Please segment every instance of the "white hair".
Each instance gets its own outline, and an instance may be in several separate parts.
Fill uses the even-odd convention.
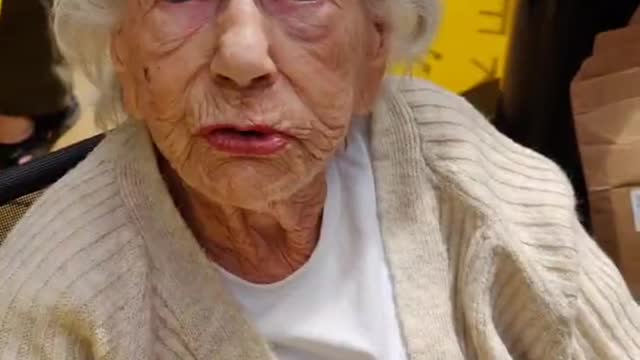
[[[121,90],[113,69],[110,54],[110,35],[119,18],[126,0],[54,0],[53,11],[53,24],[55,36],[62,52],[70,64],[79,67],[84,74],[98,90],[99,96],[95,105],[95,117],[97,125],[104,129],[121,122],[125,115],[122,106]],[[391,29],[392,60],[411,64],[424,54],[438,28],[441,11],[440,0],[362,0],[367,2],[376,15],[386,18]]]

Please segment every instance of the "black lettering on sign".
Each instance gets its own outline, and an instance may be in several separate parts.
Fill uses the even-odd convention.
[[[498,20],[498,26],[492,29],[482,28],[478,29],[478,33],[493,35],[498,35],[503,36],[507,34],[511,4],[513,0],[501,0],[501,9],[497,11],[485,10],[480,10],[479,15],[481,16],[494,18]]]
[[[490,62],[489,66],[476,58],[471,58],[471,63],[483,73],[484,77],[483,81],[488,81],[496,79],[498,75],[498,57],[494,57]]]
[[[436,61],[440,61],[443,57],[442,53],[439,52],[434,50],[430,50],[428,54],[428,56],[427,60],[423,62],[421,66],[421,69],[426,75],[430,75],[432,70],[432,66],[430,62],[431,59]]]

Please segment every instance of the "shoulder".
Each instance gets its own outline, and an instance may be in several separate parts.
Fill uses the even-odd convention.
[[[122,131],[109,136],[84,160],[54,184],[47,188],[9,235],[0,251],[0,255],[15,249],[16,244],[35,246],[38,241],[47,241],[50,245],[55,238],[69,245],[68,239],[85,239],[94,237],[102,227],[116,228],[125,220],[122,201],[116,173],[117,163],[127,138]]]
[[[484,231],[491,233],[491,251],[518,260],[523,272],[540,279],[540,285],[557,287],[562,292],[571,293],[575,291],[567,277],[575,280],[578,272],[578,248],[585,239],[577,234],[580,227],[575,207],[575,196],[567,176],[556,164],[538,153],[517,144],[502,134],[481,114],[462,98],[432,84],[417,80],[401,80],[394,90],[397,102],[404,103],[412,117],[421,143],[423,157],[427,165],[435,175],[436,186],[440,186],[443,201],[455,201],[462,210],[480,217]]]
[[[393,91],[410,110],[422,143],[423,153],[426,162],[440,178],[441,182],[464,196],[468,202],[491,217],[499,216],[501,220],[512,224],[525,223],[555,223],[560,228],[573,228],[575,218],[575,199],[573,190],[565,173],[553,162],[539,154],[514,142],[499,132],[488,120],[463,98],[428,82],[414,79],[402,79],[397,81]]]
[[[582,230],[575,209],[575,195],[566,174],[553,162],[538,153],[517,144],[502,134],[481,114],[462,98],[432,84],[417,80],[400,80],[401,85],[393,90],[398,102],[404,103],[412,117],[421,142],[423,159],[436,176],[436,184],[441,190],[440,200],[456,202],[458,211],[480,218],[478,232],[487,246],[479,247],[490,253],[491,263],[502,271],[522,274],[518,279],[527,279],[525,286],[550,309],[560,313],[573,312],[580,272],[579,251],[586,243],[595,245]]]
[[[124,289],[124,282],[131,282],[136,273],[144,271],[144,262],[139,260],[143,253],[137,233],[132,225],[122,199],[114,170],[119,148],[127,136],[110,136],[85,160],[46,191],[16,226],[0,248],[0,287],[5,301],[0,301],[0,320],[8,317],[9,313],[24,306],[35,311],[36,307],[82,306],[92,301],[104,301],[97,294],[105,289]],[[108,292],[100,295],[109,296]]]

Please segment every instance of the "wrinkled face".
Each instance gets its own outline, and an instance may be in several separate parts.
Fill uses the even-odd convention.
[[[368,113],[375,99],[386,65],[388,43],[385,24],[375,19],[361,0],[127,0],[124,18],[112,37],[112,56],[123,90],[126,110],[146,123],[159,150],[178,174],[189,186],[216,201],[238,206],[251,207],[287,198],[322,173],[326,163],[342,145],[353,115]]]

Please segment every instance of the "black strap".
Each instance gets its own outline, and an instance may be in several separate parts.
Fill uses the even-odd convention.
[[[23,165],[1,170],[0,171],[0,206],[20,197],[43,189],[54,183],[86,157],[100,142],[104,137],[103,133],[60,150],[51,153],[47,155],[33,160]]]

